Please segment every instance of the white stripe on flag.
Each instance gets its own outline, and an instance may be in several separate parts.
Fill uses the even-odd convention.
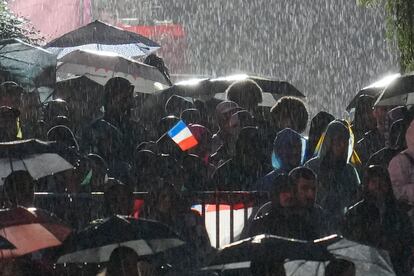
[[[193,136],[190,130],[186,127],[176,135],[173,137],[172,138],[174,142],[178,144],[182,141],[192,136]]]

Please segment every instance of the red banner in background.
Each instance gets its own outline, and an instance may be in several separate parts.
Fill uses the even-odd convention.
[[[17,15],[28,19],[41,34],[48,41],[88,23],[92,21],[91,4],[90,0],[15,0],[8,2],[10,9]]]

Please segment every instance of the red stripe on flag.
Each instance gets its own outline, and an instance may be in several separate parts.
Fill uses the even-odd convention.
[[[179,143],[178,144],[182,151],[185,151],[192,148],[198,144],[198,142],[194,136],[191,136],[183,140]]]

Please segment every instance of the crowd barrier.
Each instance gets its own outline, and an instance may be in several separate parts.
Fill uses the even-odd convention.
[[[248,222],[251,215],[261,205],[269,201],[268,193],[258,192],[231,191],[227,192],[206,191],[204,192],[197,192],[186,195],[192,204],[192,208],[200,213],[205,223],[210,239],[212,246],[219,248],[227,244],[238,240],[244,227]],[[104,201],[104,192],[99,192],[70,194],[66,193],[59,193],[37,192],[35,195],[35,206],[52,212],[66,221],[71,222],[73,227],[79,229],[85,226],[88,222],[105,216]],[[141,206],[147,197],[147,192],[134,192],[134,196],[136,200],[136,206]]]

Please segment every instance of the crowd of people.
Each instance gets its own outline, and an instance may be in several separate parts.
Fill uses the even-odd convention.
[[[101,207],[80,204],[74,208],[69,208],[58,201],[49,211],[68,223],[75,232],[87,226],[90,220],[116,215],[133,216],[156,220],[170,226],[187,244],[186,253],[176,258],[181,267],[202,267],[215,252],[211,245],[202,217],[193,209],[189,194],[200,191],[258,191],[269,195],[270,201],[256,209],[242,233],[241,238],[262,234],[269,234],[310,241],[335,233],[354,241],[388,251],[396,275],[410,275],[414,250],[414,131],[413,110],[405,106],[374,106],[375,98],[364,95],[358,99],[353,122],[337,118],[325,111],[320,112],[310,119],[306,105],[302,100],[294,97],[281,97],[271,109],[267,110],[260,106],[263,91],[253,80],[234,81],[226,90],[226,100],[219,102],[205,102],[172,95],[163,105],[162,115],[156,110],[144,119],[133,115],[132,109],[139,109],[134,98],[134,87],[125,79],[117,77],[109,80],[104,87],[104,95],[88,99],[80,97],[55,98],[42,104],[37,93],[29,93],[13,81],[5,81],[0,86],[0,142],[28,139],[54,141],[57,152],[73,165],[73,169],[35,180],[26,171],[14,171],[3,181],[3,208],[34,207],[34,192],[47,192],[61,194],[104,192],[104,200]],[[113,254],[104,272],[108,275],[157,275],[162,272],[144,262],[142,266],[129,265],[141,260],[127,249]],[[166,133],[182,120],[197,140],[197,145],[183,152]],[[133,192],[147,192],[143,206],[136,209]],[[350,275],[350,266],[347,262],[345,272],[328,275]],[[283,268],[279,271],[269,275],[283,275]],[[126,266],[112,263],[130,262]],[[88,91],[71,91],[75,94]]]

